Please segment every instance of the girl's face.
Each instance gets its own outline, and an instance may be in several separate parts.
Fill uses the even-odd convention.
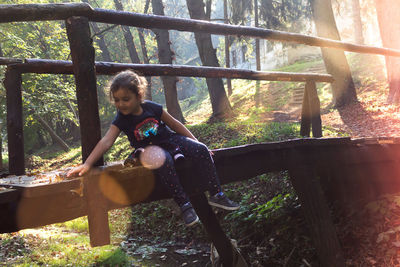
[[[141,100],[140,97],[131,91],[127,89],[123,88],[119,88],[118,90],[113,93],[113,95],[114,103],[116,107],[122,114],[126,115],[130,114],[135,115],[140,115],[142,112],[141,104]]]

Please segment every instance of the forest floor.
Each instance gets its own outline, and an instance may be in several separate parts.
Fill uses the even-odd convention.
[[[91,266],[114,265],[109,259],[122,251],[130,257],[125,264],[131,266],[210,266],[210,245],[200,225],[188,230],[180,230],[185,226],[174,221],[180,221],[180,216],[171,203],[165,201],[162,206],[152,203],[146,204],[143,208],[123,209],[110,212],[110,221],[117,222],[113,227],[112,247],[105,248],[106,252],[90,248],[88,244],[87,231],[87,223],[82,219],[69,224],[59,224],[23,231],[5,236],[0,234],[0,265],[12,265],[25,262],[27,266],[44,265],[56,266],[50,262],[49,258],[67,258],[66,251],[74,249],[78,252],[74,259],[68,258],[63,262],[73,266],[87,265],[79,261],[81,257],[93,257]],[[340,109],[333,108],[331,103],[322,99],[329,98],[328,87],[324,85],[319,89],[324,137],[335,136],[368,137],[400,137],[400,106],[386,103],[387,89],[381,64],[369,64],[370,69],[357,68],[355,72],[358,101]],[[334,219],[339,239],[342,246],[347,266],[400,266],[400,194],[382,197],[364,208],[349,214],[341,214]],[[262,232],[270,232],[267,240],[254,236],[252,232],[239,238],[239,247],[252,266],[318,266],[318,261],[311,242],[307,236],[307,228],[299,208],[293,208],[271,224],[259,226]],[[264,123],[272,121],[285,123],[299,122],[300,106],[292,103],[293,94],[284,97],[280,94],[282,83],[267,83],[260,86],[261,95],[259,107],[255,108],[255,100],[236,92],[231,97],[237,120]],[[235,187],[244,192],[260,188],[266,196],[254,195],[242,203],[260,203],[269,197],[273,197],[281,180],[254,179],[247,184],[234,185],[230,192],[235,192]],[[209,115],[207,105],[203,105],[204,110],[200,109],[187,118],[191,125],[206,120]],[[243,225],[235,224],[235,218],[230,218],[229,222],[238,231]],[[229,218],[226,212],[215,211],[220,219]],[[312,72],[324,72],[322,66],[313,66]],[[137,217],[147,217],[151,219],[138,224]],[[164,236],[158,236],[167,228],[173,229]],[[65,241],[78,237],[86,239],[73,242]],[[363,58],[359,58],[354,64],[363,65]],[[279,102],[284,103],[277,108],[273,106]],[[52,165],[52,169],[63,166]],[[234,194],[234,199],[241,197]],[[54,249],[46,249],[51,245]],[[30,260],[22,259],[29,256]]]

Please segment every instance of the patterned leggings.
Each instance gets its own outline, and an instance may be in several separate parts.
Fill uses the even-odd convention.
[[[207,147],[203,144],[187,137],[176,134],[173,134],[166,142],[166,143],[178,146],[185,159],[192,162],[194,170],[193,170],[206,180],[209,193],[213,195],[221,192],[221,187],[214,163]],[[175,168],[175,163],[171,154],[164,150],[166,157],[166,162],[159,168],[152,171],[161,179],[161,180],[170,194],[171,194],[178,205],[180,206],[190,201],[182,186]]]

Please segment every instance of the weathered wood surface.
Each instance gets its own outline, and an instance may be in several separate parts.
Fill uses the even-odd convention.
[[[195,77],[218,78],[247,79],[257,80],[280,81],[305,82],[309,80],[319,82],[333,82],[333,77],[328,74],[306,73],[273,72],[263,71],[256,71],[241,69],[230,69],[218,67],[201,67],[182,65],[152,64],[136,64],[124,63],[102,62],[95,62],[96,73],[100,75],[113,75],[121,71],[128,69],[136,70],[145,76],[178,76]],[[71,61],[41,59],[24,59],[0,58],[0,66],[3,61],[5,65],[12,64],[13,68],[18,69],[21,73],[73,74],[72,63]]]
[[[56,3],[52,4],[27,4],[5,5],[0,5],[0,22],[27,21],[57,20],[64,20],[72,16],[87,16],[93,11],[92,7],[88,4],[84,3]]]
[[[19,21],[52,20],[64,20],[72,16],[86,16],[92,21],[112,24],[116,24],[150,29],[154,28],[193,32],[204,32],[221,35],[245,36],[282,42],[297,43],[315,46],[333,48],[354,52],[362,53],[379,54],[389,56],[400,56],[400,51],[395,49],[376,47],[356,44],[306,35],[273,30],[246,26],[237,26],[204,21],[153,15],[142,14],[123,11],[99,9],[99,8],[92,9],[91,6],[85,3],[66,3],[64,4],[33,4],[11,5],[0,5],[0,23]]]
[[[7,120],[8,145],[9,167],[9,171],[14,174],[19,175],[24,174],[25,170],[24,161],[24,149],[23,126],[22,90],[22,78],[21,73],[16,69],[12,68],[8,68],[5,74],[4,85],[6,92]]]
[[[71,17],[66,20],[66,28],[71,51],[71,56],[73,64],[73,72],[75,77],[76,89],[76,93],[78,104],[79,117],[82,149],[82,161],[85,161],[101,138],[101,134],[99,112],[97,93],[97,87],[95,69],[95,53],[90,34],[89,22],[87,18],[83,17]],[[96,166],[103,165],[103,158],[101,157],[95,164]]]

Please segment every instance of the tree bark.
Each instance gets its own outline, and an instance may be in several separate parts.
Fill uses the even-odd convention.
[[[54,142],[60,145],[64,151],[69,151],[69,147],[56,133],[41,116],[37,114],[34,114],[34,116],[43,127],[50,135],[53,141]]]
[[[225,91],[222,79],[212,78],[206,79],[212,107],[212,118],[221,119],[230,116],[232,109]],[[199,32],[195,32],[195,38],[201,60],[204,66],[211,66],[218,67],[220,66],[216,55],[216,49],[213,48],[211,37],[211,34],[207,33]],[[204,9],[204,5],[203,1],[195,0],[186,0],[189,12],[191,19],[206,20],[206,13]]]
[[[399,12],[400,5],[400,1],[384,0],[375,0],[375,3],[382,42],[383,46],[390,48],[400,48],[400,36],[396,34],[398,30],[398,26],[400,22],[400,10]],[[387,56],[385,59],[386,63],[387,73],[387,77],[389,85],[389,92],[387,100],[388,103],[400,103],[400,59]]]
[[[261,70],[260,51],[260,41],[257,37],[255,40],[256,60],[256,70],[259,71]],[[256,86],[255,99],[256,107],[258,107],[260,103],[260,82],[258,81],[256,82]],[[254,0],[254,9],[255,23],[255,27],[257,27],[259,26],[258,21],[258,0]]]
[[[96,22],[91,22],[90,25],[92,26],[93,32],[95,35],[98,34],[98,38],[96,42],[97,42],[100,48],[102,56],[102,60],[108,62],[112,62],[110,54],[105,41],[103,33],[99,33],[101,32],[100,28],[97,24]],[[87,0],[82,0],[82,2],[89,4],[89,1]]]
[[[225,36],[225,64],[226,68],[230,68],[230,38],[229,36]],[[225,24],[229,24],[227,0],[224,0],[224,20]],[[226,78],[228,95],[231,95],[232,93],[232,86],[231,79],[228,78],[227,80]]]
[[[137,28],[139,38],[141,45],[142,54],[143,56],[143,60],[145,64],[149,64],[150,63],[149,60],[146,43],[144,37],[144,29],[142,28]],[[150,76],[146,76],[146,78],[148,85],[147,89],[145,93],[145,99],[152,100],[152,81]],[[150,0],[146,0],[144,11],[145,12],[142,13],[147,14],[149,8]]]
[[[125,26],[121,26],[123,33],[127,46],[128,50],[132,63],[140,63],[140,60],[137,52],[136,47],[133,40],[133,36],[132,35],[129,27]],[[123,11],[123,6],[120,0],[114,0],[115,5],[117,10]]]
[[[1,122],[0,125],[0,169],[3,169],[3,160],[2,153],[3,149],[2,134],[3,122]],[[3,50],[2,52],[1,43],[0,45],[0,57],[4,57]]]
[[[336,107],[341,107],[357,100],[356,90],[354,84],[346,57],[343,51],[333,50],[334,49],[321,48],[323,58],[327,72],[333,76],[335,80],[332,84],[333,101]],[[318,35],[327,38],[340,41],[340,37],[337,28],[332,8],[331,0],[311,0],[312,12]]]
[[[360,12],[360,4],[359,0],[352,0],[352,13],[354,26],[354,30],[355,42],[358,44],[364,44],[363,29],[363,27]]]
[[[174,76],[161,76],[162,81],[164,86],[164,91],[167,109],[168,111],[173,117],[181,122],[184,122],[184,118],[178,101],[176,83],[178,78]],[[154,29],[153,32],[155,33],[157,42],[159,62],[162,64],[172,64],[172,60],[173,54],[171,50],[170,44],[169,33],[167,30],[159,30]],[[152,0],[153,14],[164,16],[164,8],[162,0]]]

